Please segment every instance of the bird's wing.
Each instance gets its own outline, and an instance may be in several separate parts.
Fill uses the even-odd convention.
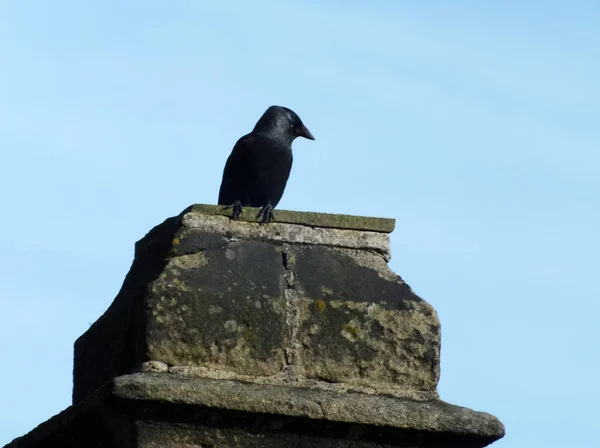
[[[225,165],[222,181],[219,193],[218,205],[231,205],[237,200],[244,204],[247,203],[247,197],[250,186],[249,169],[250,163],[251,165],[253,136],[249,134],[240,138],[236,143]]]

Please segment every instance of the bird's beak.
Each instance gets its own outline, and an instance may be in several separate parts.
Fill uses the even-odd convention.
[[[315,140],[314,136],[312,134],[307,128],[305,125],[302,125],[298,130],[298,135],[310,140]]]

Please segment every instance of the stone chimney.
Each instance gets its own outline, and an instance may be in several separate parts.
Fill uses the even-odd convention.
[[[394,220],[276,210],[276,222],[260,227],[253,219],[258,210],[247,207],[238,221],[232,221],[215,205],[195,205],[151,230],[135,247],[135,259],[121,289],[111,306],[75,343],[73,405],[7,446],[12,448],[53,447],[259,448],[314,447],[339,448],[411,447],[472,448],[487,446],[504,435],[504,426],[493,416],[440,401],[436,389],[439,377],[440,326],[436,311],[388,267]]]

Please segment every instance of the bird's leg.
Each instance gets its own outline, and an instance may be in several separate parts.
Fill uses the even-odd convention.
[[[237,219],[241,214],[243,208],[241,203],[239,200],[235,200],[235,202],[234,203],[223,208],[222,210],[232,209],[232,212],[231,219]]]
[[[261,217],[260,224],[263,225],[268,223],[274,220],[275,218],[272,205],[269,202],[261,208],[257,216],[255,217],[257,218]]]

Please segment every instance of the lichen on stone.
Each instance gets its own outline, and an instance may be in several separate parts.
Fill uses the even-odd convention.
[[[322,313],[326,311],[327,306],[326,302],[320,299],[316,299],[314,303],[315,303],[315,307],[316,307],[318,311]]]

